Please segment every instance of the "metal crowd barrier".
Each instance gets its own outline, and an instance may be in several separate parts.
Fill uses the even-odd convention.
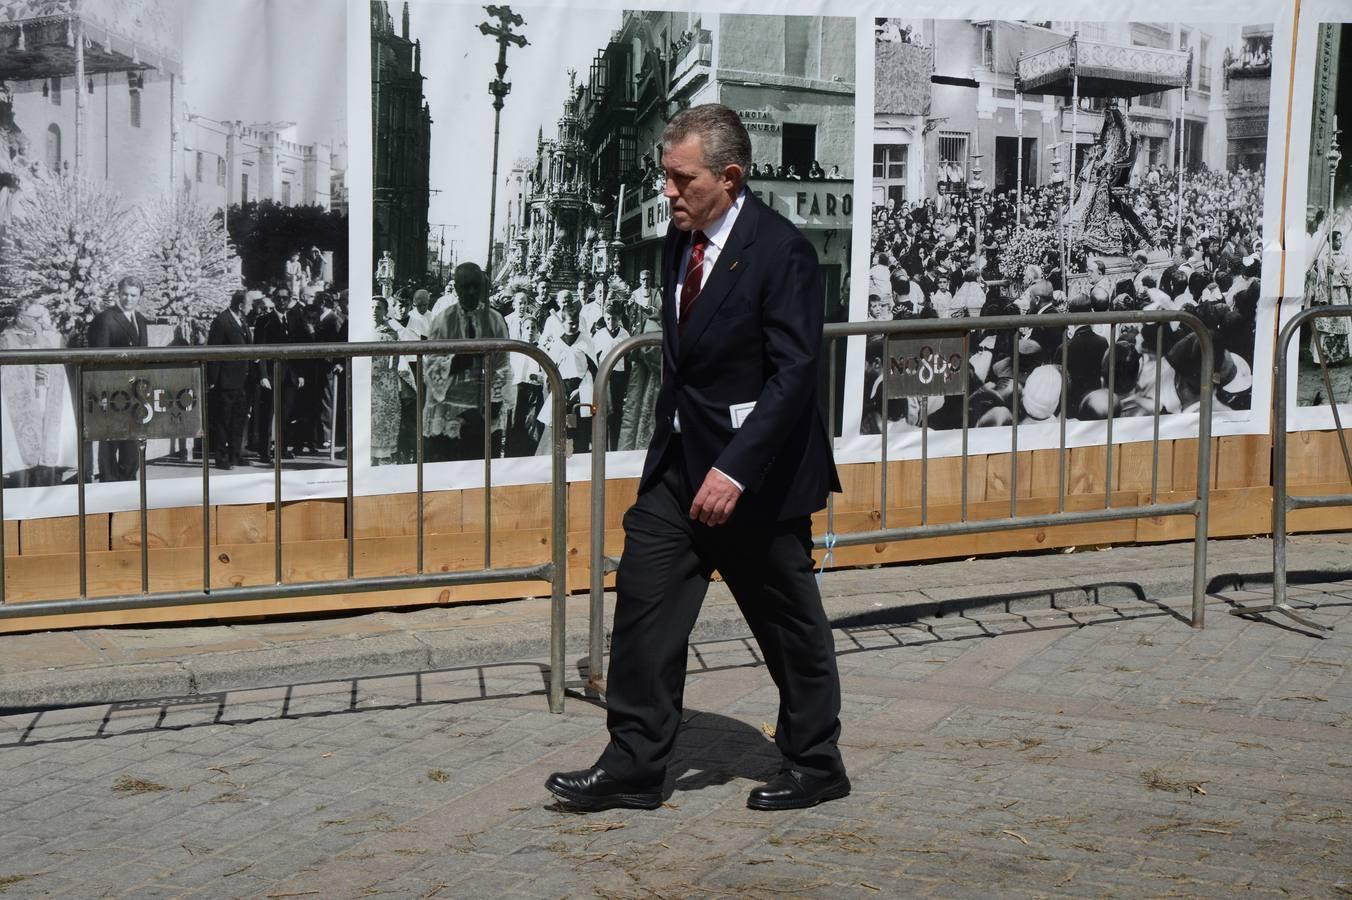
[[[1111,402],[1107,419],[1104,508],[1091,510],[1066,511],[1067,483],[1066,410],[1070,380],[1063,376],[1059,418],[1059,477],[1057,513],[1021,516],[1018,511],[1018,415],[1010,428],[1010,514],[1006,518],[971,520],[968,514],[969,365],[963,367],[961,388],[963,398],[961,440],[962,493],[960,522],[928,523],[928,409],[921,403],[921,525],[888,528],[888,415],[883,416],[881,439],[881,520],[879,529],[834,535],[834,494],[828,500],[827,517],[830,545],[825,536],[814,536],[815,547],[868,545],[905,540],[1154,517],[1195,516],[1191,625],[1204,628],[1208,513],[1209,509],[1213,378],[1199,377],[1197,497],[1187,502],[1159,503],[1160,391],[1156,388],[1153,415],[1151,492],[1149,505],[1112,508],[1113,418]],[[1114,346],[1118,327],[1180,323],[1199,337],[1201,374],[1214,372],[1214,345],[1208,329],[1194,314],[1180,311],[1127,311],[1106,313],[1077,313],[836,323],[824,326],[828,363],[828,432],[835,434],[836,406],[837,338],[880,335],[884,341],[883,360],[891,360],[887,345],[893,338],[934,336],[961,332],[964,361],[971,358],[971,334],[975,331],[1011,330],[1030,327],[1064,329],[1060,350],[1062,372],[1068,372],[1069,330],[1082,325],[1109,325],[1109,347]],[[619,561],[604,554],[605,490],[605,453],[593,453],[590,531],[590,685],[596,689],[602,682],[604,641],[604,577]],[[611,374],[622,358],[636,350],[660,345],[660,332],[636,335],[617,345],[601,362],[594,384],[593,447],[605,446],[608,416],[608,387]],[[1011,407],[1019,409],[1019,353],[1012,354],[1013,395]],[[1164,353],[1162,329],[1156,329],[1155,384],[1159,383]],[[1108,353],[1108,395],[1115,391],[1115,354]],[[888,378],[882,378],[882,409],[888,408]]]
[[[71,387],[76,402],[79,594],[76,598],[5,603],[4,533],[0,527],[0,618],[6,619],[156,607],[517,581],[547,580],[552,587],[549,705],[555,713],[563,710],[565,665],[564,648],[567,562],[566,467],[567,429],[556,426],[566,420],[566,389],[555,364],[540,348],[512,340],[475,339],[430,341],[0,351],[0,367],[15,365],[61,365],[75,370]],[[198,405],[201,411],[202,589],[150,592],[147,528],[146,439],[138,440],[141,594],[89,598],[86,529],[86,446],[84,383],[86,370],[124,370],[175,365],[198,368],[201,378]],[[273,420],[274,583],[269,585],[212,587],[210,420],[206,401],[207,364],[231,361],[269,361],[271,382],[274,387]],[[280,399],[286,362],[311,358],[345,360],[346,466],[346,578],[284,583],[282,530],[283,514],[282,467],[285,427]],[[416,358],[416,574],[355,578],[352,358],[402,357]],[[426,571],[424,555],[424,358],[455,353],[482,358],[484,434],[484,568],[452,572]],[[552,460],[551,561],[536,566],[492,567],[492,450],[490,353],[519,353],[535,359],[546,375],[552,397]],[[4,491],[0,482],[0,519],[2,523]]]
[[[1283,329],[1278,340],[1274,383],[1273,508],[1273,603],[1257,607],[1241,607],[1230,610],[1233,615],[1252,616],[1270,612],[1282,614],[1306,628],[1317,631],[1331,631],[1331,627],[1319,624],[1302,615],[1289,604],[1287,593],[1287,515],[1290,510],[1352,506],[1352,493],[1318,496],[1310,495],[1294,496],[1289,493],[1287,463],[1289,358],[1292,341],[1305,325],[1321,318],[1352,317],[1352,310],[1342,306],[1319,306],[1300,311]],[[1323,342],[1314,341],[1325,389],[1349,479],[1352,484],[1352,459],[1333,388],[1323,356]]]

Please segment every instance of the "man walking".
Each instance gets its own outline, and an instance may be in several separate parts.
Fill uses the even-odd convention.
[[[848,795],[850,786],[838,748],[840,693],[832,635],[812,573],[810,517],[840,485],[816,400],[816,359],[823,326],[824,292],[814,249],[796,229],[743,187],[750,160],[750,139],[735,112],[713,104],[687,109],[673,118],[663,134],[663,165],[671,217],[662,260],[663,378],[657,402],[656,423],[635,505],[627,512],[607,691],[609,744],[591,769],[553,774],[545,784],[564,806],[584,811],[621,807],[652,809],[659,805],[681,718],[688,640],[713,570],[721,572],[752,629],[781,698],[775,740],[783,759],[780,774],[751,792],[747,806],[761,811],[800,808]]]
[[[90,324],[89,347],[144,347],[148,345],[147,321],[135,310],[143,292],[143,284],[137,276],[125,276],[118,283],[115,303],[97,314]],[[132,440],[99,441],[99,479],[106,482],[135,480],[138,471],[137,441]]]

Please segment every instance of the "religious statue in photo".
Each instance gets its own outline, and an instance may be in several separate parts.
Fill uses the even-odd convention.
[[[1124,112],[1116,105],[1105,108],[1103,127],[1094,145],[1088,150],[1076,180],[1075,201],[1065,219],[1076,248],[1104,255],[1122,255],[1132,249],[1128,242],[1133,234],[1148,247],[1157,243],[1136,212],[1124,199],[1137,153],[1137,139]]]

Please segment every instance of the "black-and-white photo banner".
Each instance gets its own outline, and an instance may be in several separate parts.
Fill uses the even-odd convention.
[[[747,189],[798,226],[818,253],[826,322],[1026,316],[1026,327],[922,346],[853,337],[839,345],[836,381],[820,380],[834,404],[838,462],[878,460],[885,429],[891,458],[919,456],[923,422],[930,456],[956,455],[964,386],[972,454],[1007,451],[1017,422],[1020,450],[1057,446],[1062,415],[1071,446],[1114,441],[1150,440],[1156,404],[1164,439],[1196,434],[1198,341],[1180,328],[1039,328],[1038,315],[1116,310],[1188,310],[1202,319],[1216,347],[1215,434],[1263,433],[1268,427],[1276,304],[1284,245],[1280,220],[1294,5],[1284,2],[1133,3],[1088,11],[1083,4],[906,4],[788,3],[770,13],[748,2],[635,8],[607,0],[486,6],[440,0],[222,0],[0,0],[0,348],[512,338],[540,347],[562,374],[569,418],[552,421],[550,385],[527,356],[378,357],[353,364],[352,447],[345,446],[344,361],[214,367],[196,391],[209,414],[212,503],[270,501],[272,461],[282,458],[286,499],[341,495],[350,454],[358,494],[414,490],[420,454],[430,490],[481,486],[487,445],[495,484],[547,482],[552,435],[566,428],[570,479],[590,477],[592,404],[609,404],[608,476],[636,476],[650,432],[661,369],[653,352],[636,352],[618,366],[604,398],[594,388],[600,360],[626,337],[657,329],[667,215],[662,168],[662,127],[683,107],[717,101],[737,111],[753,140]],[[6,515],[17,518],[75,512],[77,402],[124,404],[122,399],[76,398],[65,366],[7,368],[0,380]],[[189,433],[146,442],[150,506],[200,503],[201,443]],[[84,457],[90,512],[136,508],[140,469],[134,443],[95,439]],[[1308,156],[1310,101],[1298,99],[1320,63],[1313,52],[1296,58],[1294,142]]]

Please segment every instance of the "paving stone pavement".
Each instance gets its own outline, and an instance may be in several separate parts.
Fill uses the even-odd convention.
[[[1172,896],[1280,895],[1338,897],[1352,892],[1352,582],[1291,587],[1293,601],[1318,603],[1314,617],[1338,628],[1323,640],[1283,624],[1236,619],[1213,606],[1206,631],[1191,630],[1180,617],[1187,603],[1140,601],[1020,614],[985,612],[898,624],[863,617],[838,623],[837,644],[844,685],[843,748],[855,788],[851,797],[810,810],[771,814],[745,810],[745,792],[778,767],[768,730],[777,696],[752,644],[731,638],[692,645],[685,721],[661,810],[571,815],[550,804],[541,784],[550,771],[589,765],[604,743],[603,709],[574,695],[564,716],[546,711],[543,664],[513,660],[449,670],[8,715],[0,719],[0,889],[6,897],[585,897]],[[1229,599],[1261,601],[1260,593],[1235,590]]]

